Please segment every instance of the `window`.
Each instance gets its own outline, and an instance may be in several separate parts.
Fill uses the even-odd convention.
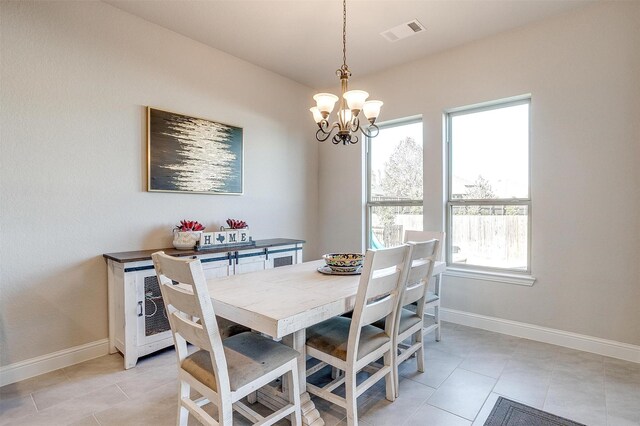
[[[421,118],[392,123],[380,125],[380,132],[378,136],[367,141],[367,244],[369,248],[391,247],[402,244],[405,229],[423,230],[423,148],[422,125]]]
[[[446,115],[449,156],[448,173],[447,235],[448,241],[447,263],[451,266],[473,269],[521,272],[530,272],[530,223],[531,203],[529,185],[529,122],[530,100],[527,98],[456,110]]]

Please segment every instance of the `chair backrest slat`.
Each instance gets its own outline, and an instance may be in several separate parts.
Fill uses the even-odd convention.
[[[417,258],[418,260],[413,261],[410,269],[408,275],[407,286],[412,286],[417,284],[424,280],[425,277],[431,267],[431,260],[420,260],[420,258]],[[412,257],[416,258],[415,256]]]
[[[374,274],[384,273],[384,270],[388,268],[402,268],[403,263],[406,259],[406,249],[402,246],[399,246],[386,249],[376,250],[377,255],[374,257],[372,267]]]
[[[171,321],[175,329],[175,333],[179,334],[183,338],[188,342],[202,349],[211,351],[211,345],[207,334],[202,325],[190,320],[179,313],[179,311],[174,310],[171,314]]]
[[[166,277],[170,277],[171,280],[190,285],[194,285],[195,280],[192,274],[191,268],[185,267],[185,262],[195,259],[183,259],[175,258],[167,256],[168,258],[166,261],[162,262],[161,269],[162,267],[162,274]],[[180,261],[178,262],[172,262],[174,261]]]
[[[173,285],[169,279],[168,282],[161,283],[166,286],[164,288],[163,298],[168,305],[172,305],[177,310],[188,314],[198,318],[201,313],[200,308],[198,305],[193,292],[189,286],[183,284]]]
[[[417,284],[411,287],[407,287],[404,292],[401,304],[403,306],[416,302],[424,296],[425,292],[425,283],[421,281]]]
[[[431,277],[439,246],[439,240],[432,239],[432,240],[414,243],[410,242],[413,247],[411,255],[411,266],[408,273],[407,284],[402,299],[401,305],[405,306],[412,303],[417,302],[425,296],[429,281]]]
[[[183,259],[171,257],[161,251],[151,254],[174,338],[179,366],[189,354],[187,349],[186,342],[191,343],[200,348],[209,352],[214,374],[219,392],[230,392],[230,387],[226,360],[212,302],[207,287],[206,281],[200,260],[196,259]]]
[[[398,299],[390,296],[385,296],[384,298],[368,303],[366,308],[363,312],[361,322],[362,325],[366,325],[374,323],[380,319],[384,318],[393,312]]]
[[[426,295],[436,259],[440,244],[439,240],[433,239],[428,241],[416,242],[411,241],[407,243],[412,247],[409,270],[407,274],[407,283],[400,300],[400,308],[417,302],[417,308],[416,312],[421,318],[424,314],[424,309]]]
[[[385,332],[391,339],[394,333],[395,321],[389,319],[395,318],[399,308],[399,298],[402,293],[407,274],[411,249],[409,244],[397,247],[378,250],[367,250],[359,285],[348,339],[347,356],[351,361],[355,363],[358,350],[361,328],[383,318],[387,318]]]
[[[369,282],[367,290],[367,299],[376,298],[388,294],[396,288],[399,278],[403,271],[400,269],[387,268],[387,269],[378,274],[374,273]]]
[[[406,230],[404,236],[404,243],[411,241],[416,242],[420,242],[427,241],[435,239],[439,241],[439,246],[436,253],[436,261],[442,261],[443,257],[442,253],[445,242],[446,233],[439,231],[424,231]]]

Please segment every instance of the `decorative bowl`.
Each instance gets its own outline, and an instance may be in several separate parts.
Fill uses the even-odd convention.
[[[356,253],[331,253],[329,254],[325,254],[322,256],[328,266],[333,270],[339,272],[352,272],[361,267],[364,259],[364,255]]]
[[[329,266],[325,266],[336,273],[341,273],[346,274],[353,273],[360,270],[363,266],[351,266],[347,267]]]

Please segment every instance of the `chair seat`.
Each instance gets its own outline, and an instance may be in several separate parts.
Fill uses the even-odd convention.
[[[401,311],[399,329],[397,334],[401,334],[405,332],[414,325],[419,323],[421,319],[416,313],[408,309],[404,308]],[[379,328],[385,328],[385,320],[383,319],[374,323],[373,325]]]
[[[299,356],[298,352],[291,348],[255,333],[245,332],[228,338],[222,342],[227,364],[231,391],[234,391],[274,370]],[[185,358],[181,365],[182,369],[207,386],[217,392],[217,386],[209,352],[204,350],[199,350]]]
[[[307,329],[307,338],[306,345],[320,351],[342,360],[346,362],[348,340],[351,323],[351,319],[344,317],[334,317]],[[377,327],[370,325],[362,326],[358,349],[357,360],[381,347],[390,340],[383,330]]]

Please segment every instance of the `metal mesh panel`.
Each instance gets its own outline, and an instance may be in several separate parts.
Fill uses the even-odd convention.
[[[292,265],[293,263],[293,256],[286,256],[284,257],[274,258],[274,267],[278,267]]]
[[[144,277],[145,311],[144,309],[145,321],[145,335],[148,336],[154,335],[171,329],[166,313],[159,285],[156,276]]]

